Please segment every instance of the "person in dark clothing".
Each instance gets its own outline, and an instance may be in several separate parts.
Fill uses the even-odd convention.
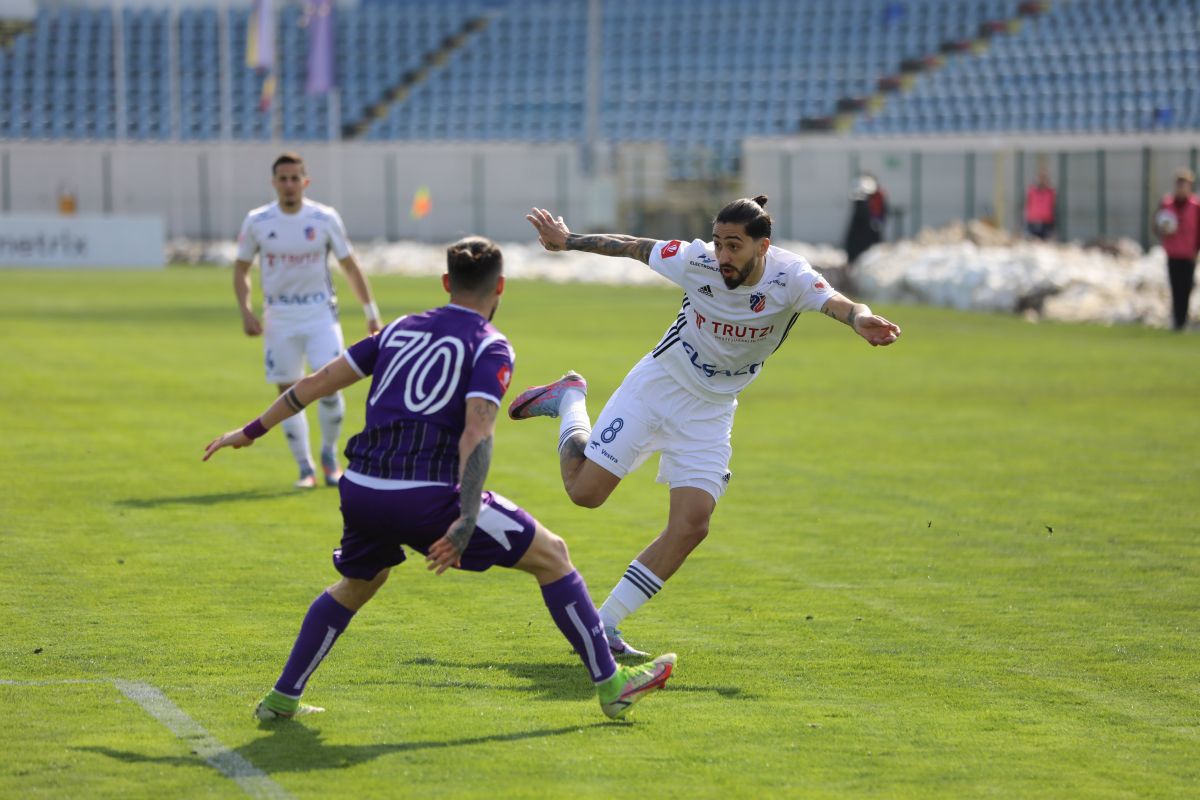
[[[864,174],[860,179],[852,199],[851,215],[845,238],[844,248],[847,253],[847,265],[853,265],[861,255],[883,239],[887,214],[887,205],[886,196],[872,175]]]

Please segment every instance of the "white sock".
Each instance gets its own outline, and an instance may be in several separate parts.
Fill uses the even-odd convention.
[[[301,412],[283,421],[281,425],[291,452],[302,472],[312,473],[315,471],[310,451],[308,422],[305,413]]]
[[[323,398],[318,401],[318,416],[321,433],[321,452],[322,458],[331,458],[335,459],[345,411],[345,401],[340,391],[331,396]]]
[[[577,389],[567,389],[560,400],[559,410],[560,422],[560,433],[558,443],[558,451],[562,451],[567,442],[578,434],[582,434],[585,438],[590,437],[591,429],[591,423],[587,411],[585,394]]]
[[[606,627],[617,627],[626,617],[634,612],[662,589],[664,582],[643,565],[635,559],[630,565],[599,610],[600,617]]]

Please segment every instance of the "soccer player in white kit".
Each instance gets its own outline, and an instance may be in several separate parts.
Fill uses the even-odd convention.
[[[580,235],[571,233],[562,218],[536,208],[527,216],[547,251],[572,250],[638,259],[685,290],[681,309],[656,346],[633,367],[592,426],[585,404],[586,380],[572,371],[550,385],[532,387],[514,398],[508,412],[515,419],[543,416],[560,417],[559,449],[562,478],[569,497],[578,505],[594,508],[605,502],[622,478],[657,450],[661,453],[657,480],[670,486],[669,516],[665,529],[633,561],[599,610],[612,651],[619,656],[646,655],[625,642],[616,627],[657,593],[707,535],[710,517],[730,480],[731,434],[738,393],[760,374],[765,360],[782,344],[801,311],[819,311],[845,324],[873,346],[890,345],[902,334],[898,326],[839,293],[799,255],[770,245],[772,219],[764,209],[766,196],[734,201],[720,211],[713,223],[713,242],[660,241],[616,234]]]
[[[279,156],[272,165],[272,182],[278,200],[249,212],[240,230],[233,284],[246,335],[264,337],[266,379],[283,394],[304,376],[304,360],[314,371],[342,354],[345,344],[338,320],[337,302],[327,262],[327,251],[333,251],[366,315],[368,334],[378,333],[381,327],[379,310],[355,258],[342,221],[336,210],[303,197],[310,182],[301,156],[290,151]],[[336,453],[345,409],[344,397],[339,392],[319,402],[318,416],[321,433],[320,459],[326,485],[336,486],[341,475]],[[282,423],[287,442],[299,468],[298,488],[312,488],[318,485],[310,449],[307,417],[301,412]],[[251,305],[250,270],[256,251],[259,255],[264,309],[261,323]]]

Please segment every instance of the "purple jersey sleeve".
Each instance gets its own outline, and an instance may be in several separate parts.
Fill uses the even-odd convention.
[[[382,334],[373,336],[369,336],[352,345],[344,354],[351,368],[362,377],[366,377],[372,375],[380,351],[379,344]]]
[[[510,384],[513,372],[514,356],[511,346],[505,339],[499,338],[479,349],[467,388],[466,398],[477,397],[489,400],[499,405]]]

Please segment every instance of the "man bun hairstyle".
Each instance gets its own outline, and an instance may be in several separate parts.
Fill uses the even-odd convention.
[[[726,205],[718,214],[714,220],[713,224],[726,223],[740,224],[744,226],[747,235],[754,239],[767,238],[771,237],[773,220],[764,208],[768,200],[767,195],[759,195],[753,198],[741,198]]]
[[[499,246],[491,240],[481,236],[471,236],[458,240],[447,248],[447,263],[451,292],[484,293],[494,288],[503,268],[503,258]]]
[[[276,170],[278,166],[286,164],[295,164],[300,166],[302,174],[306,174],[306,168],[302,158],[296,151],[287,151],[278,156],[272,164],[272,176],[276,175]]]

